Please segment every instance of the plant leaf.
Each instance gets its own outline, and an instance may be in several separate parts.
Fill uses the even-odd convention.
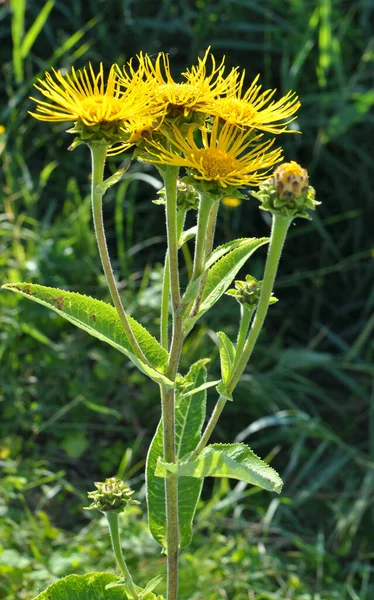
[[[234,363],[236,350],[234,345],[232,342],[224,332],[217,332],[217,336],[219,341],[219,350],[220,356],[221,372],[222,378],[224,383],[227,383],[231,373],[232,367]]]
[[[164,463],[159,459],[156,469],[156,476],[165,477],[167,472],[172,473],[181,477],[195,477],[199,479],[210,476],[213,477],[226,477],[241,480],[267,490],[280,493],[283,483],[277,472],[258,457],[253,452],[249,447],[242,443],[237,443],[233,444],[214,444],[206,447],[197,459],[189,463],[183,462],[178,464]]]
[[[180,393],[175,411],[176,435],[176,449],[178,458],[193,451],[199,442],[201,430],[205,419],[206,401],[206,389],[202,389],[193,395],[189,385],[186,394]],[[148,452],[146,471],[147,483],[147,496],[149,527],[154,538],[161,546],[166,547],[166,524],[165,501],[164,479],[156,476],[155,471],[158,459],[163,456],[162,429],[161,420]],[[203,482],[190,477],[182,477],[179,481],[178,489],[179,507],[180,542],[182,547],[188,545],[192,537],[192,523]],[[184,379],[184,384],[193,384],[193,388],[202,386],[206,379],[206,367],[207,359],[203,359],[194,364]]]
[[[196,315],[185,320],[185,335],[190,331],[198,319],[214,305],[229,287],[239,271],[256,249],[268,242],[268,238],[248,238],[246,241],[223,256],[213,265],[209,272],[200,307]]]
[[[162,374],[167,363],[168,355],[166,351],[147,330],[131,317],[128,317],[135,337],[144,354],[153,367],[150,367],[138,358],[133,352],[120,322],[116,309],[112,306],[102,301],[73,292],[27,283],[11,283],[1,286],[5,289],[12,291],[51,309],[62,317],[93,336],[107,343],[126,355],[141,371],[158,383],[173,387],[173,383]]]
[[[204,270],[209,269],[221,258],[226,254],[236,248],[244,245],[253,240],[253,238],[239,238],[230,241],[215,248],[211,254],[205,266]]]
[[[107,190],[112,186],[119,182],[131,166],[131,161],[123,167],[118,170],[112,175],[106,179],[100,184],[97,186],[96,191],[103,195],[104,195]]]
[[[193,226],[193,227],[187,230],[183,231],[181,235],[179,240],[178,247],[181,248],[185,243],[191,239],[196,236],[197,228],[197,226]]]
[[[34,600],[65,600],[69,599],[80,600],[124,600],[123,588],[119,587],[108,590],[106,590],[106,586],[111,583],[121,583],[122,579],[110,573],[104,573],[96,572],[83,575],[70,575],[52,584],[44,591],[37,596]]]

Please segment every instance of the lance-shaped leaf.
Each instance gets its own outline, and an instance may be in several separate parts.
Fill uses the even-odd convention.
[[[236,352],[234,344],[232,342],[224,332],[218,332],[217,335],[219,342],[219,352],[220,356],[221,372],[222,378],[224,383],[228,383],[227,382],[230,376],[231,372],[235,359],[235,354]]]
[[[254,251],[268,242],[268,238],[250,238],[226,254],[215,263],[209,271],[201,303],[198,311],[196,315],[185,320],[185,334],[190,331],[198,319],[214,305],[229,287],[239,271],[244,265]]]
[[[202,388],[206,379],[206,368],[207,358],[194,363],[182,384],[186,392],[185,396],[182,390],[178,395],[178,400],[175,412],[176,450],[178,458],[193,451],[198,444],[205,417],[206,405],[206,388]],[[146,472],[147,485],[148,518],[151,532],[156,541],[165,549],[166,545],[165,480],[155,475],[155,471],[158,459],[163,457],[162,422],[160,422],[148,452]],[[178,492],[180,539],[180,543],[182,547],[189,544],[192,536],[192,523],[203,482],[195,478],[187,477],[181,477],[178,483]],[[191,391],[196,388],[200,388],[199,392],[192,395]]]
[[[52,584],[44,591],[39,594],[34,600],[123,600],[128,597],[124,590],[121,579],[113,574],[101,572],[95,572],[84,575],[70,575]],[[136,586],[137,591],[142,600],[164,600],[162,596],[157,596],[151,591],[142,590],[140,587]]]
[[[141,349],[151,365],[147,365],[134,354],[127,337],[123,329],[115,308],[105,302],[73,292],[27,283],[14,283],[1,286],[5,289],[18,293],[27,298],[51,309],[62,317],[93,336],[107,343],[123,353],[144,373],[157,382],[171,387],[175,385],[168,379],[163,374],[168,358],[168,354],[151,334],[132,317],[128,317],[134,335]]]
[[[159,459],[156,469],[156,475],[162,477],[166,477],[167,472],[173,473],[179,477],[195,477],[199,479],[210,476],[213,477],[224,477],[241,480],[267,490],[280,493],[283,483],[277,472],[258,457],[253,452],[249,447],[242,443],[237,443],[233,444],[214,444],[206,447],[195,461],[188,462],[182,462],[178,464],[164,463]]]

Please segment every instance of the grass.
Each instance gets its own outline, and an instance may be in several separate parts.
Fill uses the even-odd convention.
[[[51,66],[69,68],[72,64],[123,61],[141,49],[148,52],[169,51],[178,73],[211,43],[215,55],[226,54],[226,63],[247,68],[248,80],[261,71],[264,86],[298,90],[303,105],[297,125],[303,136],[283,136],[286,157],[307,166],[322,205],[312,223],[297,223],[292,227],[283,255],[275,293],[281,301],[271,308],[267,325],[247,371],[217,430],[220,440],[246,440],[260,455],[268,457],[286,480],[280,499],[241,485],[207,483],[193,545],[184,552],[182,568],[182,600],[201,600],[191,582],[204,592],[204,600],[228,599],[371,600],[374,592],[372,523],[374,444],[372,237],[369,226],[373,203],[371,135],[373,96],[372,87],[373,37],[369,26],[373,8],[363,0],[349,5],[333,0],[258,3],[238,0],[147,3],[106,1],[18,2],[0,4],[0,24],[3,106],[0,119],[6,130],[0,134],[1,169],[0,261],[1,281],[31,280],[107,298],[90,221],[88,155],[84,147],[67,154],[69,139],[62,126],[39,123],[27,116],[33,80]],[[103,523],[81,511],[93,481],[118,472],[131,479],[140,499],[144,496],[142,473],[147,447],[159,414],[157,391],[114,352],[103,347],[39,307],[2,292],[0,321],[1,495],[0,597],[30,599],[53,578],[72,572],[114,568]],[[132,313],[157,334],[156,308],[160,294],[164,231],[162,209],[149,203],[156,195],[156,170],[143,171],[134,165],[131,178],[110,191],[104,206],[111,252],[121,275],[121,292]],[[135,510],[126,526],[125,549],[141,580],[156,570],[163,559],[149,537],[144,520]],[[267,235],[268,223],[252,200],[235,209],[222,208],[217,235],[218,242],[245,235]],[[189,355],[198,358],[205,351],[216,360],[215,333],[224,320],[229,334],[235,336],[236,319],[231,299],[222,300],[187,343]],[[250,265],[251,274],[260,276],[265,254],[258,253]],[[113,172],[119,158],[110,161]]]

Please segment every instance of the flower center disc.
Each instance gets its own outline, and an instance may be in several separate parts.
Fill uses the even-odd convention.
[[[216,104],[222,111],[222,117],[224,113],[224,118],[234,123],[243,118],[248,119],[252,118],[256,113],[256,112],[250,104],[236,98],[224,98],[216,100]]]
[[[202,173],[212,180],[222,178],[236,171],[237,167],[237,162],[234,157],[218,149],[207,148],[199,151],[198,155],[196,157],[197,161],[201,166]]]
[[[81,103],[82,108],[88,118],[94,121],[99,122],[103,120],[116,120],[116,116],[121,112],[121,103],[118,99],[109,97],[102,95],[98,95],[82,100]]]

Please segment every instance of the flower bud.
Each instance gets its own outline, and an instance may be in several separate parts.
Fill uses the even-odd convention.
[[[261,202],[261,209],[292,219],[297,217],[312,219],[306,209],[315,210],[317,205],[321,203],[315,200],[315,189],[309,185],[308,171],[294,161],[288,163],[284,163],[275,169],[273,176],[260,184],[259,191],[251,193]]]
[[[97,509],[104,513],[111,511],[121,512],[128,504],[139,504],[139,502],[130,498],[134,492],[121,480],[115,477],[106,478],[104,482],[95,482],[96,490],[87,493],[88,497],[93,500],[92,504],[84,509],[91,510]]]
[[[274,180],[274,184],[278,192],[278,197],[281,199],[287,199],[305,197],[307,196],[309,179],[307,170],[303,168],[294,161],[289,162],[291,163],[285,163],[276,168],[273,176]]]
[[[262,281],[259,281],[251,275],[247,275],[244,281],[235,280],[235,289],[230,289],[226,294],[236,298],[235,299],[242,305],[244,305],[254,309],[257,305],[260,297]],[[274,304],[278,299],[272,296],[268,304]]]

